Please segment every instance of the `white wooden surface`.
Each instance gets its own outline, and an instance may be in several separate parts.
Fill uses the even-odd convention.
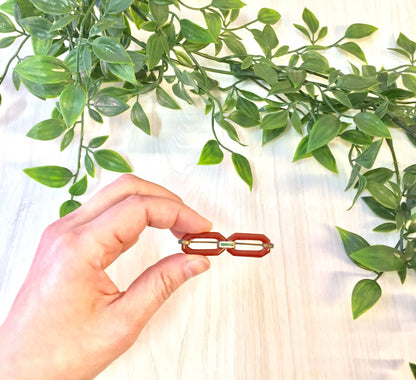
[[[150,95],[143,105],[150,115],[154,137],[147,137],[130,124],[127,115],[106,122],[104,126],[88,125],[90,136],[112,133],[107,147],[117,149],[127,155],[137,175],[165,186],[177,193],[190,205],[214,222],[214,230],[230,235],[234,232],[256,232],[268,234],[277,247],[261,260],[235,258],[226,253],[213,259],[210,271],[184,285],[153,318],[132,348],[102,373],[97,379],[197,380],[352,379],[412,379],[407,362],[416,360],[416,275],[411,273],[403,287],[394,273],[382,277],[383,297],[371,311],[354,322],[351,317],[350,294],[354,283],[368,274],[348,262],[334,225],[363,234],[372,243],[383,243],[386,238],[371,232],[377,221],[360,202],[347,213],[353,193],[343,191],[349,171],[345,158],[346,147],[340,143],[335,149],[340,173],[336,176],[308,160],[291,165],[291,160],[299,138],[295,133],[288,132],[279,140],[262,148],[259,131],[241,130],[241,137],[250,147],[238,150],[247,156],[253,164],[255,184],[251,193],[235,174],[229,157],[218,167],[200,167],[196,165],[202,145],[211,138],[209,119],[203,113],[202,103],[195,107],[183,105],[183,111],[171,112],[158,106]],[[21,169],[32,166],[74,162],[75,149],[60,154],[57,142],[36,142],[24,136],[31,126],[49,115],[53,102],[41,102],[23,90],[15,93],[9,77],[0,90],[4,100],[0,110],[0,224],[0,322],[4,319],[29,267],[40,235],[44,228],[57,217],[57,209],[66,196],[65,190],[57,191],[39,185],[24,175]],[[402,62],[385,48],[392,47],[400,31],[415,39],[414,0],[348,0],[343,1],[303,0],[246,0],[248,6],[242,11],[243,19],[249,19],[262,7],[272,7],[282,14],[277,33],[281,42],[295,48],[303,42],[300,34],[290,25],[294,22],[301,23],[301,11],[307,5],[329,29],[328,41],[334,42],[352,22],[375,24],[380,29],[374,36],[362,41],[369,63],[392,66]],[[136,245],[108,270],[122,290],[142,271],[160,258],[178,251],[177,240],[165,231],[147,230]],[[415,150],[400,135],[394,133],[401,167],[415,162]],[[102,171],[91,185],[85,199],[116,178],[116,174]],[[346,58],[335,54],[330,62],[348,70]]]

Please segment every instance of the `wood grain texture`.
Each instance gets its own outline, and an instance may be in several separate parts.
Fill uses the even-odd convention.
[[[126,153],[137,175],[165,186],[179,195],[191,206],[214,222],[214,229],[227,236],[235,232],[258,232],[267,234],[277,247],[261,260],[233,257],[225,253],[213,259],[210,271],[187,283],[174,294],[150,322],[132,348],[96,378],[100,380],[120,379],[177,380],[373,379],[381,380],[412,379],[407,362],[416,360],[416,277],[413,272],[402,287],[395,274],[382,277],[383,297],[372,311],[353,322],[350,307],[350,294],[355,282],[367,275],[347,260],[334,225],[364,234],[370,243],[383,243],[386,238],[371,231],[377,220],[359,203],[347,213],[354,193],[343,191],[349,172],[348,163],[343,161],[347,147],[341,145],[333,148],[339,160],[339,175],[331,174],[311,160],[290,164],[300,136],[290,131],[279,140],[262,148],[259,131],[243,130],[240,135],[249,148],[238,148],[253,164],[255,185],[252,193],[235,174],[229,156],[219,167],[198,167],[196,163],[204,143],[211,138],[209,118],[203,114],[203,105],[198,102],[196,108],[183,104],[183,111],[169,111],[158,106],[152,95],[145,97],[143,106],[150,116],[154,137],[146,136],[131,125],[127,115],[106,121],[104,126],[88,125],[88,135],[111,133],[107,147]],[[37,184],[22,173],[24,167],[73,162],[75,151],[70,149],[61,154],[55,142],[35,142],[24,136],[33,124],[49,114],[54,103],[37,101],[23,89],[16,94],[9,78],[1,90],[3,99],[0,111],[0,216],[0,322],[4,318],[27,272],[43,229],[56,218],[59,205],[65,198],[65,191],[52,190]],[[397,56],[385,50],[393,45],[400,31],[414,39],[416,35],[413,0],[349,0],[329,2],[325,0],[260,1],[246,0],[247,6],[242,12],[242,20],[249,20],[262,7],[274,8],[282,14],[277,33],[281,43],[296,47],[303,43],[302,37],[290,24],[301,21],[302,10],[306,6],[329,28],[328,41],[334,41],[353,22],[362,22],[379,26],[377,34],[361,42],[370,64],[392,66],[398,63]],[[166,231],[147,230],[138,243],[109,268],[109,272],[118,286],[123,290],[147,267],[161,258],[178,251],[177,240]],[[415,151],[398,133],[394,133],[400,167],[415,161]],[[87,199],[100,188],[116,178],[116,174],[101,171],[83,199]],[[346,56],[334,53],[331,63],[348,71]],[[379,159],[388,162],[388,155]]]

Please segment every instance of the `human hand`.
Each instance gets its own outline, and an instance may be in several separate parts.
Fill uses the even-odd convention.
[[[135,243],[146,226],[169,228],[177,238],[186,232],[195,233],[211,230],[211,223],[186,206],[178,197],[164,188],[131,175],[124,175],[112,184],[103,189],[77,210],[49,226],[44,232],[29,272],[4,323],[0,328],[0,379],[92,379],[132,345],[147,322],[168,297],[185,281],[209,268],[209,260],[204,256],[176,254],[163,259],[140,275],[125,292],[121,292],[104,271],[110,264]]]

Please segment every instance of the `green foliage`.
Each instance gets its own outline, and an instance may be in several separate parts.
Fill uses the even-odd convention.
[[[94,178],[98,168],[119,172],[133,171],[126,159],[113,150],[102,148],[110,136],[96,136],[85,142],[86,119],[102,124],[106,117],[114,117],[129,110],[132,123],[147,135],[152,134],[149,119],[141,105],[141,97],[152,91],[159,105],[178,111],[183,103],[199,104],[193,100],[199,97],[205,105],[205,113],[211,115],[213,137],[203,146],[198,164],[213,165],[223,161],[224,154],[230,154],[237,175],[252,189],[253,177],[251,165],[243,153],[244,143],[239,136],[240,128],[259,128],[262,146],[276,140],[292,127],[301,135],[292,161],[313,159],[330,171],[337,172],[337,159],[330,149],[340,142],[349,147],[348,161],[352,170],[345,188],[354,192],[352,205],[361,199],[371,212],[383,220],[373,230],[397,235],[397,244],[392,247],[369,243],[357,234],[338,228],[344,249],[352,262],[378,278],[361,280],[353,290],[352,301],[353,317],[358,318],[382,296],[377,280],[385,271],[396,271],[403,283],[407,273],[416,269],[416,164],[411,163],[403,171],[399,169],[390,130],[394,126],[416,146],[416,111],[414,98],[416,93],[415,41],[401,33],[392,49],[403,62],[391,69],[369,65],[358,40],[371,37],[378,28],[358,22],[348,26],[343,34],[328,42],[330,32],[310,9],[303,9],[300,23],[293,26],[306,39],[306,43],[296,49],[281,42],[278,36],[280,13],[271,8],[260,8],[255,19],[242,24],[238,19],[244,4],[241,0],[214,0],[200,8],[172,0],[113,0],[85,3],[56,0],[22,0],[16,4],[10,0],[0,5],[0,48],[17,45],[0,78],[0,86],[10,70],[16,90],[23,86],[40,99],[55,98],[57,102],[50,118],[39,120],[26,133],[31,138],[45,141],[60,138],[60,150],[76,143],[78,150],[76,161],[67,165],[73,169],[51,165],[25,169],[25,173],[48,187],[68,187],[69,196],[60,209],[61,217],[82,205],[76,198],[87,192],[88,177]],[[344,72],[332,66],[331,47],[346,54],[352,69]],[[240,31],[249,32],[262,54],[250,53]],[[378,165],[378,155],[384,149],[389,149],[392,159],[391,168]],[[217,134],[217,128],[224,130],[231,141],[239,143],[239,149],[231,149]],[[26,43],[31,43],[34,53],[25,57],[20,53]],[[185,7],[196,16],[183,19],[179,10]],[[217,78],[228,76],[226,88]],[[258,86],[261,91],[247,90],[248,85]]]

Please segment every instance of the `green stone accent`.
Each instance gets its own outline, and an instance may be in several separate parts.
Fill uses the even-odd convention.
[[[229,241],[219,241],[218,246],[220,248],[234,248],[235,246],[235,242]]]

